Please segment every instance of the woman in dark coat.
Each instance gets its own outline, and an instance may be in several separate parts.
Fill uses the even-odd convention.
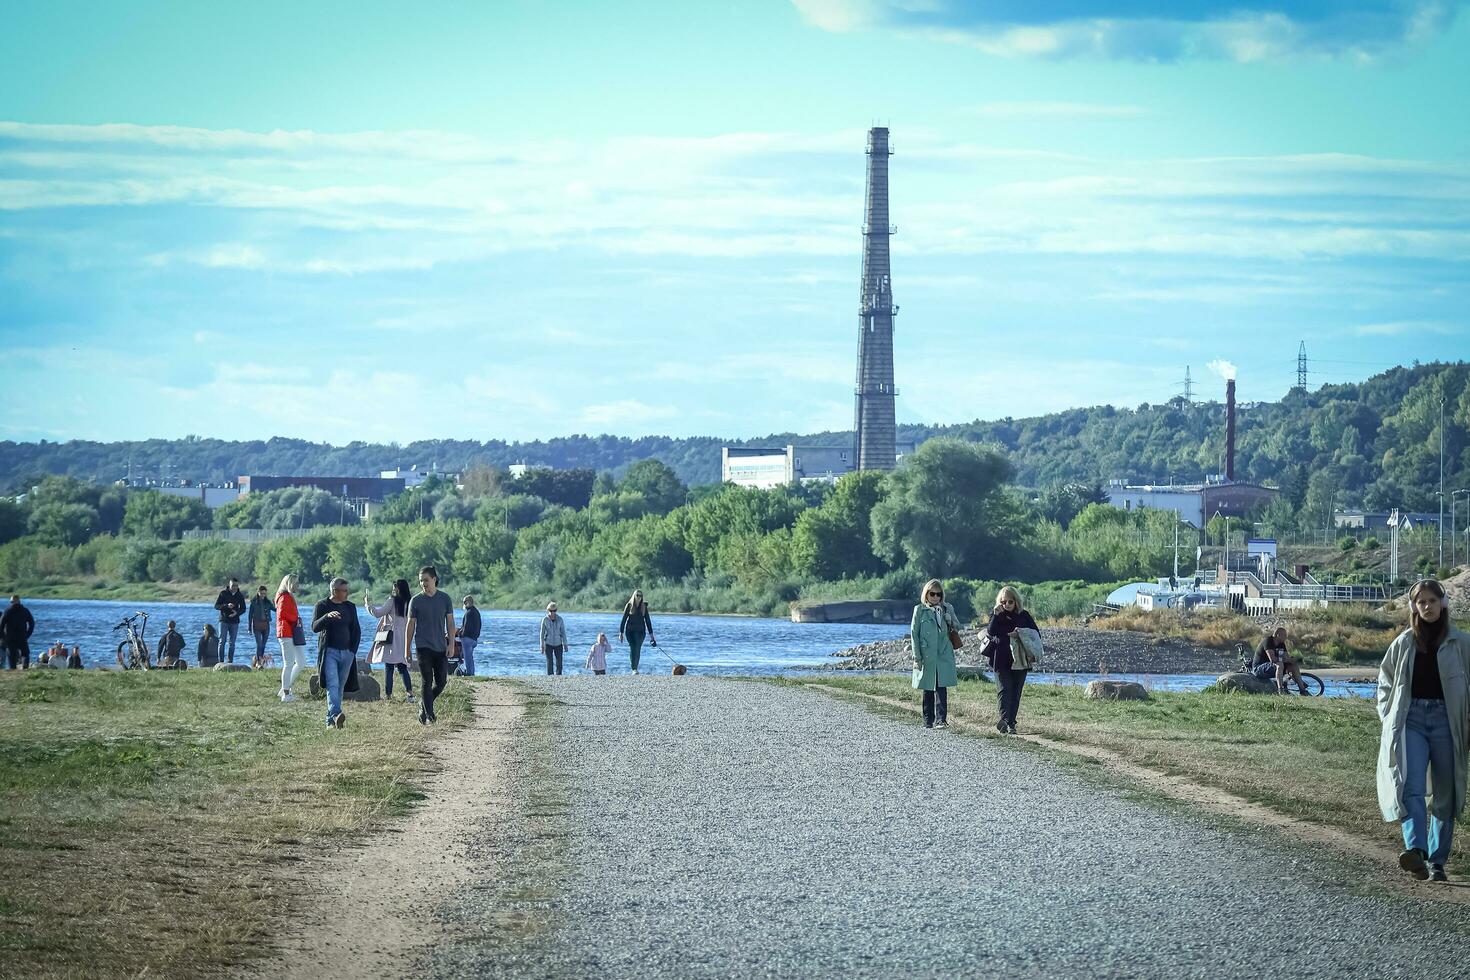
[[[992,616],[986,630],[989,640],[984,656],[992,662],[997,681],[998,715],[997,730],[1004,734],[1015,734],[1017,713],[1028,670],[1014,669],[1011,646],[1012,636],[1019,629],[1037,629],[1034,618],[1022,607],[1017,589],[1006,585],[998,593]]]
[[[635,590],[626,605],[620,622],[618,634],[620,641],[626,641],[629,645],[631,670],[634,675],[639,673],[641,649],[646,637],[651,646],[657,647],[647,605],[641,590]]]

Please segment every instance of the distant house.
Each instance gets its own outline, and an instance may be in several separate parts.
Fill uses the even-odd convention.
[[[325,490],[332,494],[349,500],[379,502],[404,491],[406,482],[403,478],[323,476],[286,476],[244,475],[237,478],[241,496],[291,487],[307,487]]]
[[[1217,512],[1223,517],[1238,518],[1273,500],[1279,491],[1274,488],[1215,479],[1201,484],[1129,485],[1120,480],[1111,480],[1106,490],[1110,505],[1129,511],[1144,508],[1174,511],[1185,521],[1200,529]]]
[[[1387,511],[1370,512],[1360,511],[1339,511],[1334,513],[1334,523],[1337,528],[1346,529],[1361,529],[1369,531],[1384,532],[1388,531],[1391,512]],[[1409,530],[1421,526],[1439,527],[1440,515],[1433,512],[1425,513],[1400,511],[1401,530]]]

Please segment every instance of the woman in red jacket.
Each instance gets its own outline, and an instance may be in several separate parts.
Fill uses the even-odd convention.
[[[279,696],[282,703],[294,700],[291,691],[293,681],[306,662],[305,632],[293,593],[296,583],[294,575],[288,574],[281,580],[275,597],[277,633],[283,661],[281,688]]]

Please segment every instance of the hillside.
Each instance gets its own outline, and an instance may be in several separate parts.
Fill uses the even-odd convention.
[[[1394,368],[1358,384],[1329,385],[1310,392],[1295,390],[1280,401],[1246,404],[1239,413],[1237,479],[1282,485],[1301,504],[1310,490],[1330,505],[1403,506],[1415,510],[1437,510],[1439,399],[1445,397],[1446,486],[1470,486],[1470,384],[1470,364],[1459,362]],[[501,467],[517,461],[617,471],[642,458],[660,458],[692,485],[719,480],[720,438],[575,436],[532,442],[434,440],[398,445],[355,442],[342,447],[286,438],[244,442],[195,437],[128,442],[0,443],[0,487],[15,490],[37,475],[55,473],[106,483],[135,473],[224,482],[244,473],[371,475],[384,468],[417,465],[457,471],[477,463]],[[1196,480],[1221,470],[1224,439],[1223,404],[1174,400],[1157,406],[1080,408],[1032,418],[977,421],[948,426],[900,426],[900,438],[918,441],[940,436],[1000,444],[1009,452],[1021,485],[1039,487],[1068,482],[1100,482],[1111,478]],[[781,433],[728,443],[748,445],[849,441],[849,431],[803,434]]]

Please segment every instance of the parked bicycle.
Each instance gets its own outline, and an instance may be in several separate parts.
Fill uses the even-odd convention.
[[[1278,693],[1311,696],[1320,696],[1324,694],[1325,685],[1321,678],[1316,675],[1303,670],[1300,675],[1305,692],[1299,691],[1289,682],[1283,686],[1278,688]],[[1237,655],[1241,657],[1240,671],[1244,673],[1252,673],[1252,666],[1254,658],[1254,650],[1247,644],[1243,642],[1238,642],[1235,648]]]
[[[151,654],[145,639],[148,614],[141,611],[123,619],[113,630],[124,632],[124,638],[117,647],[117,662],[125,670],[136,669],[147,670],[152,667]],[[135,627],[135,623],[141,617],[141,627]]]

